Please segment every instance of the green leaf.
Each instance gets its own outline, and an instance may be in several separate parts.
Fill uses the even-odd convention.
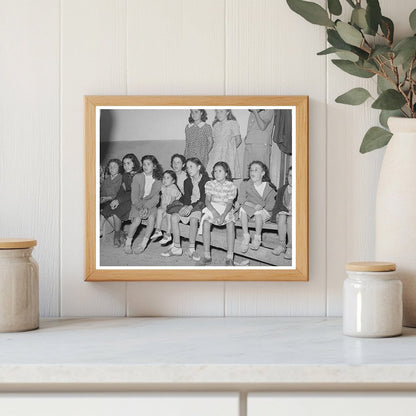
[[[366,18],[366,10],[360,7],[354,9],[351,15],[351,23],[357,26],[365,31],[365,32],[368,31],[368,26]]]
[[[360,149],[360,153],[364,154],[373,150],[386,146],[392,137],[392,133],[386,130],[379,127],[371,127],[366,133],[361,144]]]
[[[412,11],[409,17],[409,21],[411,28],[415,33],[416,31],[416,9]]]
[[[337,50],[336,55],[343,60],[345,60],[353,62],[358,62],[359,60],[359,56],[358,56],[352,52],[343,50]]]
[[[333,47],[330,47],[326,49],[317,53],[317,55],[325,55],[329,54],[334,53],[339,50]]]
[[[372,52],[371,57],[383,56],[387,58],[389,58],[389,53],[392,53],[392,49],[390,47],[386,46],[377,46]]]
[[[403,95],[397,91],[393,89],[387,89],[381,93],[377,99],[376,99],[372,105],[372,108],[384,110],[394,110],[399,109],[405,105],[406,101]]]
[[[394,59],[395,66],[401,65],[406,72],[408,70],[411,62],[416,53],[416,36],[412,36],[402,40],[394,47],[394,51],[396,55]]]
[[[336,53],[338,57],[345,60],[349,60],[353,62],[357,62],[359,60],[359,56],[358,56],[352,52],[344,50],[342,50],[332,47],[330,47],[316,54],[319,55],[326,55],[334,53]]]
[[[369,29],[369,33],[375,35],[377,32],[381,19],[382,16],[380,7],[379,2],[378,0],[367,0],[366,18]]]
[[[388,128],[388,126],[387,122],[390,117],[400,117],[402,116],[402,112],[399,110],[382,110],[380,113],[379,119],[380,123],[383,127]]]
[[[288,5],[293,11],[301,16],[310,23],[319,25],[332,27],[334,24],[329,18],[327,11],[319,5],[315,3],[301,0],[286,0]]]
[[[392,83],[385,78],[378,76],[377,77],[377,90],[378,94],[381,94],[382,92],[392,88]]]
[[[338,67],[344,71],[354,76],[360,77],[363,78],[370,78],[374,76],[375,74],[361,68],[355,63],[351,62],[347,60],[335,60],[335,59],[331,61]]]
[[[386,37],[390,43],[393,43],[394,33],[394,25],[391,19],[388,18],[384,16],[381,17],[380,27],[383,33]]]
[[[334,15],[339,16],[342,12],[342,8],[341,4],[339,0],[328,0],[328,8],[330,13]]]
[[[363,41],[363,37],[360,31],[356,29],[351,25],[341,21],[336,22],[336,29],[343,41],[347,43],[348,44],[358,47],[360,47]]]
[[[338,103],[340,103],[350,105],[359,105],[363,103],[371,96],[370,94],[366,89],[362,88],[355,88],[339,96],[334,100]]]
[[[368,59],[368,53],[354,46],[348,44],[342,39],[337,31],[333,29],[328,29],[327,32],[327,39],[330,44],[337,49],[350,51],[354,53],[358,56],[363,59]]]

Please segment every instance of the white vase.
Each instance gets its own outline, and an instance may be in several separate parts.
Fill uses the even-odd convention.
[[[393,135],[386,149],[381,169],[376,202],[376,261],[390,261],[397,264],[399,277],[403,283],[403,314],[405,326],[416,327],[416,119],[391,117],[388,121],[389,128]]]

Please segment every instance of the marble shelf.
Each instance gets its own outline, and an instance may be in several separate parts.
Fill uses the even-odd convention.
[[[375,339],[352,338],[342,335],[342,319],[309,317],[305,318],[120,318],[54,319],[42,320],[39,331],[0,334],[0,390],[11,386],[74,385],[116,386],[141,385],[151,389],[186,386],[245,386],[250,390],[282,387],[300,389],[315,386],[329,389],[338,386],[361,386],[378,388],[383,386],[416,388],[416,329],[405,328],[402,337]]]

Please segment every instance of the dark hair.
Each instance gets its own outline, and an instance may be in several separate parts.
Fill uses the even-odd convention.
[[[207,174],[206,170],[204,166],[200,160],[201,159],[199,159],[195,157],[191,157],[186,160],[186,163],[191,162],[199,166],[200,166],[200,174],[203,176],[207,176]]]
[[[145,160],[150,160],[154,166],[154,168],[152,174],[153,178],[160,180],[162,179],[163,175],[163,169],[162,167],[155,156],[151,155],[146,155],[141,158],[142,165]]]
[[[136,172],[140,171],[141,166],[139,161],[137,157],[134,154],[131,153],[127,154],[122,158],[122,162],[123,164],[125,159],[130,159],[133,163],[133,169],[132,171]]]
[[[115,159],[111,159],[108,161],[104,170],[104,175],[108,175],[110,174],[109,169],[110,163],[116,163],[118,166],[118,172],[121,173],[123,172],[122,162],[118,159],[114,158]]]
[[[175,184],[177,183],[177,177],[176,173],[172,170],[165,170],[163,173],[163,177],[165,174],[169,174],[172,178],[173,179]]]
[[[259,165],[262,169],[264,172],[264,174],[262,178],[262,182],[268,182],[273,189],[276,190],[276,188],[274,184],[271,181],[268,168],[263,162],[259,161],[252,161],[249,165],[248,169],[249,175],[250,177],[250,170],[252,165],[255,164]]]
[[[185,170],[186,160],[185,156],[177,153],[176,153],[172,155],[171,160],[171,166],[172,168],[173,161],[175,158],[179,158],[182,162],[183,163],[183,167],[182,170]]]
[[[212,178],[215,178],[214,175],[215,168],[218,166],[222,167],[224,169],[226,176],[225,174],[225,179],[229,181],[231,181],[233,180],[231,170],[229,166],[226,162],[222,161],[218,161],[220,162],[215,163],[212,170]]]
[[[228,120],[236,120],[235,116],[233,114],[231,109],[226,109],[227,112],[228,110],[227,119]],[[213,121],[212,126],[213,126],[218,122],[220,121],[216,118],[218,117],[216,115]]]
[[[199,109],[200,112],[201,110],[201,119],[203,122],[207,121],[208,118],[206,110],[202,109]],[[190,110],[190,115],[188,119],[189,123],[193,123],[194,121],[192,117],[192,111],[194,110]]]

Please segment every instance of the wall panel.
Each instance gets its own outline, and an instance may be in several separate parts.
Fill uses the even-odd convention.
[[[325,106],[326,76],[325,61],[315,56],[315,51],[325,48],[325,40],[323,31],[310,25],[291,11],[284,1],[262,0],[258,1],[244,0],[228,0],[226,14],[226,93],[232,95],[246,94],[259,95],[310,95],[310,154],[309,163],[310,199],[310,281],[306,283],[296,282],[286,283],[282,282],[262,283],[232,282],[226,283],[226,315],[325,315],[325,254],[326,241],[325,236],[326,188],[325,184],[326,162],[326,110]]]
[[[0,181],[1,197],[0,220],[0,238],[24,237],[37,239],[38,245],[34,251],[34,256],[38,261],[40,269],[40,315],[45,316],[57,316],[59,312],[60,270],[60,231],[59,227],[60,215],[60,148],[59,133],[60,129],[59,110],[59,47],[59,2],[52,0],[41,0],[34,2],[27,0],[2,0],[1,5],[0,42],[0,75],[1,83],[0,106]]]
[[[62,316],[112,315],[119,316],[125,314],[125,283],[98,283],[84,282],[84,170],[83,95],[120,95],[126,93],[126,0],[91,0],[87,2],[80,0],[62,0],[62,19],[61,90],[62,110],[61,114],[62,126],[62,179],[61,184],[62,206]]]
[[[157,1],[139,0],[128,0],[127,87],[128,94],[167,95],[224,95],[224,8],[225,0],[203,1],[185,0]],[[127,284],[127,309],[130,316],[142,315],[147,316],[224,316],[224,284],[220,282],[135,282]],[[187,123],[186,116],[183,121],[183,129]]]

